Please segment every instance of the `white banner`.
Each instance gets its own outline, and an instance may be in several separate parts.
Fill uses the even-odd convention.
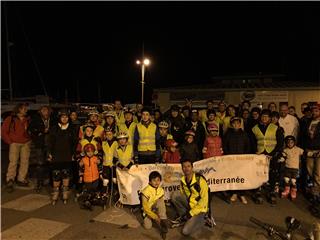
[[[202,175],[206,178],[211,191],[212,192],[232,190],[245,190],[258,188],[259,186],[268,181],[269,162],[265,155],[245,154],[241,155],[229,155],[204,159],[194,163],[194,170]],[[170,199],[171,193],[180,189],[180,180],[183,174],[180,164],[146,164],[144,165],[132,166],[129,171],[124,171],[117,168],[117,178],[120,194],[120,200],[122,204],[134,205],[139,204],[139,200],[138,191],[144,188],[148,183],[148,177],[151,171],[158,171],[162,176],[162,186],[165,191],[165,198]]]

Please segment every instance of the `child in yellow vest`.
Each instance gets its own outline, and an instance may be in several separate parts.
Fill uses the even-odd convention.
[[[129,145],[128,142],[129,135],[125,132],[119,132],[118,137],[117,135],[118,145],[114,153],[113,164],[114,162],[115,166],[121,168],[119,169],[128,170],[132,166],[134,162],[133,159],[134,154],[132,145]]]
[[[143,213],[144,220],[143,225],[145,229],[151,229],[153,220],[160,228],[161,234],[166,234],[168,230],[167,227],[167,221],[166,208],[164,200],[164,190],[160,185],[162,178],[160,172],[154,171],[149,174],[149,184],[141,192],[141,198]]]
[[[116,175],[115,170],[113,164],[114,153],[118,147],[118,142],[117,142],[112,128],[106,128],[105,131],[105,138],[103,142],[102,141],[103,159],[103,167],[102,171],[103,183],[103,188],[104,192],[107,192],[107,189],[111,182],[116,183]]]

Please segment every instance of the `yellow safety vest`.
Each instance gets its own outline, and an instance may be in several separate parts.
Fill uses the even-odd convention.
[[[157,201],[159,199],[164,196],[164,191],[162,187],[155,188],[148,184],[141,192],[141,193],[147,200],[147,206],[143,206],[143,209],[147,208],[148,210],[152,209],[152,207]]]
[[[257,152],[260,153],[264,152],[265,149],[268,152],[266,153],[271,153],[274,149],[277,143],[276,134],[276,132],[278,128],[279,127],[272,123],[270,123],[267,128],[267,129],[264,136],[258,126],[258,124],[253,127],[252,130],[256,138],[257,142]]]
[[[84,146],[90,143],[94,145],[95,146],[95,150],[94,154],[97,154],[98,153],[97,149],[98,151],[97,146],[98,142],[96,140],[92,139],[91,142],[87,139],[83,138],[85,139],[81,139],[80,142],[81,147],[81,151],[84,152]]]
[[[166,140],[173,139],[173,136],[170,134],[168,134]]]
[[[122,131],[127,132],[129,137],[128,142],[128,144],[133,145],[134,141],[134,134],[137,123],[133,122],[132,122],[129,127],[129,128],[127,127],[125,123],[118,125],[119,127],[119,132]]]
[[[180,188],[181,193],[186,195],[187,198],[189,203],[190,210],[189,212],[191,216],[197,215],[200,213],[204,213],[208,212],[208,197],[209,199],[208,192],[208,185],[206,181],[203,177],[199,176],[197,176],[194,172],[190,185],[188,186],[184,175],[181,179],[181,190]],[[200,187],[200,192],[196,189]],[[196,184],[200,186],[196,187],[195,186]]]
[[[117,141],[114,141],[110,147],[107,141],[103,141],[102,144],[102,148],[104,153],[103,160],[103,166],[113,166],[113,161],[114,153],[118,146],[118,145]]]
[[[120,146],[116,148],[116,154],[118,158],[120,164],[126,167],[129,165],[132,160],[133,156],[133,149],[132,145],[127,145],[124,150],[120,147]]]
[[[137,128],[139,135],[139,139],[138,150],[139,152],[150,151],[156,151],[156,128],[157,128],[155,124],[154,123],[150,123],[147,129],[143,124],[139,123],[137,124]]]
[[[124,113],[121,109],[119,116],[116,112],[114,112],[115,114],[116,124],[119,125],[124,123],[125,122]]]

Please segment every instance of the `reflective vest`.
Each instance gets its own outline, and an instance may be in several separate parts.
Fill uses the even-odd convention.
[[[150,123],[148,127],[145,127],[143,124],[139,123],[137,124],[137,128],[139,135],[139,139],[138,150],[139,152],[150,151],[156,151],[156,126],[154,123]]]
[[[113,161],[114,153],[118,146],[118,145],[117,141],[114,141],[110,147],[107,141],[103,141],[102,144],[102,148],[104,153],[103,160],[103,166],[111,166],[113,165]]]
[[[104,135],[104,129],[101,125],[97,125],[94,130],[93,132],[93,136],[96,137],[100,137],[101,139]],[[79,138],[82,139],[84,138],[84,134],[83,129],[84,126],[81,126],[79,132]]]
[[[116,156],[118,159],[119,163],[125,167],[127,167],[130,163],[132,161],[133,155],[133,149],[132,145],[126,145],[126,146],[123,150],[120,146],[116,148]]]
[[[173,139],[173,136],[170,134],[168,134],[166,140]]]
[[[121,109],[118,115],[115,111],[114,113],[115,113],[116,124],[119,125],[124,123],[125,122],[124,113]]]
[[[267,129],[264,136],[258,126],[258,124],[253,127],[252,130],[256,138],[257,142],[257,152],[260,153],[264,152],[265,149],[267,153],[271,153],[277,145],[276,132],[278,128],[279,127],[272,123],[270,123],[267,128]]]
[[[143,206],[143,209],[146,209],[151,210],[153,206],[154,206],[158,199],[159,199],[164,196],[164,191],[162,187],[155,188],[148,184],[141,192],[142,195],[147,199],[146,206]]]
[[[97,156],[93,156],[90,158],[87,156],[86,156],[82,158],[84,170],[83,176],[84,182],[90,183],[98,179],[99,179],[98,161],[98,160]]]
[[[81,139],[80,142],[81,148],[81,152],[84,153],[84,146],[90,143],[94,145],[95,146],[95,150],[94,154],[97,154],[98,152],[98,147],[97,149],[98,143],[97,141],[93,139],[90,141],[88,139],[84,138],[85,139]]]
[[[123,131],[128,133],[129,138],[128,140],[128,144],[133,145],[134,139],[134,134],[137,123],[133,122],[132,122],[129,127],[129,129],[125,123],[119,125],[119,131]]]
[[[197,215],[200,213],[207,213],[209,209],[208,206],[209,198],[208,189],[208,185],[205,179],[201,176],[194,173],[190,185],[187,185],[186,180],[184,175],[181,179],[181,190],[180,188],[181,193],[186,195],[189,204],[190,210],[189,212],[191,216]]]

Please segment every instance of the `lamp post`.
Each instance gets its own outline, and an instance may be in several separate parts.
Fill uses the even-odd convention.
[[[144,104],[144,88],[145,80],[144,82],[145,69],[149,64],[150,66],[150,60],[146,58],[142,60],[143,61],[137,60],[136,63],[137,65],[141,65],[141,77],[142,81],[141,82],[142,86],[141,91],[141,103]]]

